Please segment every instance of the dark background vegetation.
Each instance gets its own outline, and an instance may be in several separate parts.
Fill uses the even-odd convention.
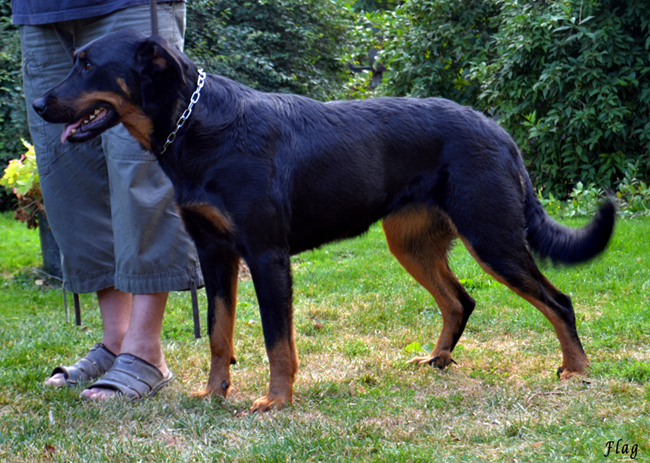
[[[0,174],[2,173],[9,160],[20,156],[25,150],[20,137],[29,140],[24,97],[23,98],[20,41],[17,29],[11,24],[11,13],[10,0],[0,0],[0,136]],[[9,208],[13,199],[13,195],[0,186],[0,211]]]
[[[404,2],[389,12],[372,12],[359,17],[355,43],[363,43],[362,49],[357,49],[357,57],[371,45],[378,49],[380,58],[389,71],[381,92],[398,96],[442,96],[476,108],[494,117],[513,135],[523,153],[535,184],[547,195],[566,196],[578,182],[598,187],[615,188],[627,177],[647,180],[650,173],[650,3],[645,0],[566,0],[560,1],[526,0],[507,2],[496,0],[420,0]]]
[[[333,2],[308,0],[275,0],[267,2],[251,1],[234,2],[229,0],[190,0],[188,5],[186,44],[186,53],[209,72],[225,76],[262,91],[303,94],[320,100],[329,100],[340,96],[341,87],[348,75],[340,56],[344,49],[348,15]]]
[[[645,0],[567,0],[563,1],[525,0],[515,2],[488,0],[351,1],[279,0],[261,1],[189,0],[186,53],[209,72],[221,74],[263,91],[298,93],[322,100],[390,95],[419,97],[440,96],[474,107],[499,120],[520,145],[532,177],[544,196],[566,197],[578,181],[599,188],[616,188],[622,181],[633,178],[647,182],[650,171],[650,4]],[[22,90],[20,46],[16,28],[10,24],[10,0],[0,0],[0,168],[24,151],[20,138],[28,138]],[[372,67],[386,66],[381,86],[370,87],[372,72],[351,75],[348,64],[369,67],[368,55],[378,53]],[[9,195],[0,192],[0,208],[7,208]]]

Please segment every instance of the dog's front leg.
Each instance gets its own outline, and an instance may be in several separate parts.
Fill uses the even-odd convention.
[[[208,383],[204,391],[197,392],[192,395],[203,398],[214,393],[220,394],[226,397],[230,388],[230,365],[236,363],[233,340],[237,297],[237,289],[239,265],[240,260],[238,256],[226,249],[222,249],[218,252],[207,252],[198,246],[202,269],[205,281],[208,304],[208,329],[211,353],[211,362]]]
[[[289,252],[282,250],[275,250],[264,253],[257,258],[251,259],[248,262],[258,299],[267,353],[270,365],[270,383],[268,393],[263,397],[254,401],[250,412],[264,412],[272,408],[281,409],[288,403],[292,402],[293,386],[298,367],[297,353],[295,348],[292,315],[292,284]]]

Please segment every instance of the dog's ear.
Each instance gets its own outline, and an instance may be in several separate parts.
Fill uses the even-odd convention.
[[[135,64],[134,69],[141,75],[153,76],[159,73],[167,73],[171,71],[177,75],[183,85],[187,83],[185,74],[189,67],[181,57],[179,52],[174,49],[161,37],[154,36],[147,39],[141,44],[136,54]]]

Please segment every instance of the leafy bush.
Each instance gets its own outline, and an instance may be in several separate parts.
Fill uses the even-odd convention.
[[[495,107],[500,116],[500,122],[515,138],[525,155],[536,184],[544,186],[546,192],[562,195],[578,182],[609,187],[622,181],[631,162],[637,161],[637,174],[646,178],[650,172],[650,4],[644,0],[564,0],[560,2],[527,0],[503,3],[499,30],[493,35],[494,59],[487,62],[475,62],[472,76],[483,84],[479,107]]]
[[[348,77],[340,57],[340,52],[346,32],[345,11],[332,2],[314,2],[310,0],[275,0],[234,2],[223,0],[197,0],[188,3],[188,28],[186,36],[186,53],[210,72],[220,74],[260,90],[304,94],[322,100],[329,99],[338,94]]]
[[[480,84],[470,77],[471,62],[488,58],[490,37],[497,30],[499,9],[497,0],[426,0],[403,2],[398,6],[392,4],[392,9],[377,10],[353,15],[354,24],[350,31],[353,50],[346,58],[349,62],[358,67],[367,66],[368,51],[374,49],[378,51],[378,60],[390,70],[385,76],[384,82],[375,94],[416,97],[440,96],[468,105],[475,104],[480,90]],[[372,97],[369,75],[355,75],[346,89],[349,97]],[[357,7],[358,1],[350,9]]]
[[[644,182],[634,177],[635,166],[631,164],[625,178],[619,183],[615,195],[593,184],[585,185],[580,181],[574,186],[566,201],[557,200],[551,192],[546,198],[539,192],[538,198],[548,212],[553,216],[561,218],[580,217],[590,217],[594,215],[603,201],[603,197],[608,195],[616,200],[620,217],[627,218],[643,216],[650,216],[650,187]]]
[[[347,81],[344,85],[340,96],[346,99],[363,99],[375,96],[376,87],[372,85],[373,71],[375,67],[370,65],[370,53],[375,52],[381,48],[381,28],[385,22],[384,11],[375,9],[367,12],[354,10],[359,2],[352,1],[345,7],[349,14],[350,22],[347,32],[348,41],[350,45],[347,50],[342,50],[342,60],[347,63],[351,72]],[[385,84],[380,87],[385,89]]]
[[[384,93],[389,95],[418,97],[441,96],[463,104],[473,105],[477,99],[480,89],[479,82],[470,76],[471,62],[488,60],[490,56],[488,44],[498,25],[499,9],[496,0],[424,0],[406,2],[393,12],[383,15],[382,35],[386,38],[381,57],[393,72],[388,74]]]
[[[26,223],[29,229],[38,227],[37,212],[44,212],[43,200],[40,185],[40,180],[36,163],[36,158],[34,149],[32,145],[22,140],[27,152],[22,155],[20,159],[14,159],[10,160],[0,180],[0,185],[12,191],[17,199],[17,206],[14,212],[14,216],[16,220]]]
[[[11,24],[11,15],[10,0],[0,0],[0,136],[0,171],[5,167],[10,159],[18,158],[24,150],[21,138],[29,139],[25,105],[22,89],[22,76],[20,40],[17,28]],[[14,200],[13,196],[0,187],[0,210],[8,209]]]
[[[386,10],[393,9],[397,6],[403,2],[400,0],[345,0],[344,3],[346,7],[351,9],[355,11],[366,12],[370,12],[380,10]]]
[[[471,105],[495,117],[514,137],[521,149],[535,183],[543,188],[546,198],[550,193],[565,199],[578,181],[603,187],[616,187],[626,178],[628,166],[638,161],[635,179],[647,179],[650,171],[650,3],[644,0],[523,0],[512,2],[493,0],[407,0],[393,12],[373,13],[357,21],[355,31],[365,31],[365,41],[372,40],[381,51],[380,58],[390,71],[379,93],[400,96],[440,96]]]
[[[618,185],[616,195],[619,201],[620,210],[620,214],[624,216],[646,216],[650,215],[650,188],[646,182],[642,181],[637,178],[638,172],[639,161],[632,163],[628,163],[628,168],[624,179]]]

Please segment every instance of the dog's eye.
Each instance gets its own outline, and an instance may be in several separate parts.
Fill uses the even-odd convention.
[[[92,69],[93,65],[89,61],[85,61],[83,64],[83,69],[84,71],[88,71]]]

